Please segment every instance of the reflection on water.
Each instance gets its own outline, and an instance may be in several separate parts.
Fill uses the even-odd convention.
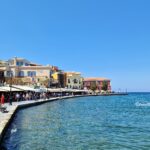
[[[136,102],[135,105],[138,106],[149,107],[150,106],[150,102]]]
[[[3,142],[3,146],[10,150],[76,150],[82,149],[85,150],[91,149],[98,150],[105,150],[132,149],[149,150],[150,146],[150,107],[137,107],[137,103],[139,98],[148,103],[149,105],[150,101],[150,94],[131,94],[127,96],[98,97],[89,97],[72,99],[56,101],[38,106],[25,109],[19,111],[13,121],[10,128],[6,134],[5,138]]]
[[[11,129],[11,134],[15,133],[16,131],[17,133],[17,129]]]

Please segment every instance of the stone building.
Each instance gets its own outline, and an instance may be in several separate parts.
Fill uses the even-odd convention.
[[[77,72],[65,72],[66,80],[66,87],[72,89],[82,89],[83,87],[83,76],[82,78],[81,73]]]

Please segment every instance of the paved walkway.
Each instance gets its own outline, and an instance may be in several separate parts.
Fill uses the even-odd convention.
[[[42,100],[34,100],[24,101],[18,102],[14,102],[12,103],[14,104],[10,105],[7,103],[5,103],[6,108],[7,106],[7,111],[9,112],[5,113],[0,112],[0,141],[1,141],[5,131],[12,118],[12,117],[15,113],[18,108],[29,106],[33,105],[40,104],[56,100],[63,99],[71,98],[76,97],[82,97],[81,95],[79,96],[67,96],[59,97],[51,98],[46,100],[40,99]]]
[[[7,108],[8,113],[4,113],[0,112],[0,139],[1,141],[2,135],[3,133],[5,128],[8,124],[12,116],[15,112],[17,108],[17,105],[15,104],[11,106],[7,106],[9,105],[7,104],[4,105],[8,107]]]

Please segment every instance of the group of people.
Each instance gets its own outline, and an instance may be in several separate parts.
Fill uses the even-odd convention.
[[[28,100],[33,100],[44,99],[48,99],[52,97],[64,96],[63,95],[65,94],[62,95],[62,93],[56,93],[44,92],[40,93],[34,92],[27,91],[29,92],[17,92],[5,93],[1,93],[0,100],[0,104],[3,105],[5,104],[3,103],[9,102],[10,105],[12,105],[12,102],[16,102]],[[69,93],[67,93],[64,95],[69,95]]]
[[[9,102],[10,105],[12,105],[13,98],[11,94],[5,93],[6,94],[2,93],[0,99],[0,106],[3,106],[5,102]]]

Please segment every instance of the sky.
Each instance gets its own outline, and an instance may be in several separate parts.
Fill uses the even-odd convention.
[[[57,66],[61,69],[67,71],[74,71],[81,72],[84,77],[105,77],[111,79],[112,89],[116,91],[125,91],[126,89],[129,91],[150,91],[150,8],[150,0],[20,0],[6,0],[4,1],[0,0],[0,59],[5,60],[15,56],[22,57],[37,63],[45,65],[49,64]]]

